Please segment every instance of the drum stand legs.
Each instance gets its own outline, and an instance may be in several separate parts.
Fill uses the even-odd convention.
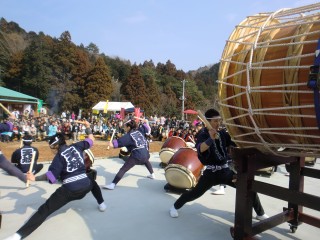
[[[232,150],[232,157],[237,167],[237,182],[236,197],[235,220],[234,227],[230,229],[232,237],[237,240],[243,240],[263,232],[285,222],[289,222],[290,230],[294,233],[297,229],[298,225],[303,222],[311,225],[320,228],[320,219],[303,213],[303,206],[320,211],[320,197],[304,193],[304,176],[320,179],[320,170],[313,169],[304,167],[304,157],[283,157],[272,155],[267,155],[254,148],[241,149],[237,148]],[[265,220],[252,224],[252,205],[253,207],[252,195],[254,192],[261,193],[279,199],[283,200],[288,202],[288,206],[283,208],[283,211]],[[289,188],[285,188],[254,180],[255,172],[258,169],[280,165],[285,163],[290,173],[289,180]]]

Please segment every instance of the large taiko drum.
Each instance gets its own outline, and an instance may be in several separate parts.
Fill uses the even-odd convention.
[[[194,148],[184,147],[178,150],[172,157],[165,169],[165,177],[168,183],[172,186],[178,188],[185,189],[189,189],[195,187],[201,174],[201,169],[202,171],[203,166],[197,156],[197,152]]]
[[[254,147],[266,152],[278,155],[299,156],[311,155],[320,153],[320,132],[318,128],[314,104],[314,90],[307,86],[309,78],[310,68],[315,62],[316,52],[320,34],[320,3],[292,9],[283,9],[273,13],[263,13],[248,17],[235,28],[226,44],[222,55],[219,72],[219,103],[221,112],[228,130],[233,139],[239,147]]]
[[[187,147],[186,143],[182,138],[175,136],[171,136],[173,137],[169,137],[164,143],[159,153],[159,156],[162,163],[167,164],[171,158],[177,150],[183,147]]]

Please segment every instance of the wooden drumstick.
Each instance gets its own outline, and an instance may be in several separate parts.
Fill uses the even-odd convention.
[[[3,109],[10,117],[11,118],[15,119],[15,115],[8,110],[1,102],[0,105]]]
[[[200,110],[197,110],[198,116],[202,122],[204,122],[207,128],[210,130],[212,129],[212,126],[211,125],[203,114]]]
[[[0,105],[3,109],[3,110],[9,114],[10,116],[11,114],[11,113],[1,102]]]
[[[193,138],[190,137],[192,136],[188,136],[189,140],[190,139],[195,145],[196,143]]]
[[[76,123],[85,124],[85,121],[75,120],[73,121]]]
[[[110,142],[112,142],[116,131],[116,129],[114,129],[112,135],[110,139]],[[107,150],[111,149],[110,148],[110,146],[107,146]]]
[[[32,155],[31,164],[30,162],[29,172],[32,173],[34,163],[35,159],[36,153],[37,152],[33,151]],[[30,181],[31,180],[27,180],[26,185],[26,187],[29,187]]]
[[[21,149],[23,146],[23,138],[21,136],[20,147]]]

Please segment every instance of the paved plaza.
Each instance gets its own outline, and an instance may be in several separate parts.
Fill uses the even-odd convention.
[[[143,166],[136,166],[129,171],[119,183],[114,190],[102,190],[107,208],[106,212],[98,212],[97,204],[91,193],[81,200],[72,202],[53,214],[34,232],[26,240],[54,240],[58,239],[79,240],[87,240],[91,239],[98,240],[188,240],[202,240],[215,239],[219,240],[232,239],[228,229],[233,226],[235,203],[235,189],[227,186],[225,195],[212,195],[214,188],[206,193],[200,198],[184,206],[179,212],[179,218],[174,219],[169,216],[169,209],[179,196],[178,194],[165,192],[163,187],[166,183],[164,168],[159,167],[160,159],[158,153],[152,153],[151,161],[157,178],[153,180],[146,177],[149,171]],[[0,240],[14,233],[54,191],[59,186],[49,184],[45,182],[32,182],[30,188],[25,188],[24,183],[0,170],[0,210],[3,216],[0,232]],[[258,239],[271,240],[279,239],[284,240],[292,239],[296,240],[301,239],[318,240],[320,235],[320,229],[304,224],[300,225],[294,234],[290,232],[288,223],[284,223],[257,236]],[[98,172],[97,182],[101,186],[111,182],[113,178],[123,163],[123,159],[115,158],[103,158],[95,160],[94,167]],[[260,198],[267,214],[271,216],[281,212],[283,207],[287,206],[286,202],[260,194]],[[270,177],[257,176],[256,179],[287,188],[289,179],[285,174],[285,166],[279,166],[277,171]],[[305,177],[305,192],[319,196],[319,182],[315,179]],[[304,207],[304,212],[320,217],[320,213]],[[42,173],[47,170],[49,163],[45,163]],[[313,167],[320,169],[320,161]]]

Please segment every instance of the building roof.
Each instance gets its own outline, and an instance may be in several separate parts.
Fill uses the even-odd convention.
[[[7,102],[16,102],[33,103],[37,103],[39,99],[22,93],[6,88],[2,87],[0,87],[0,101]]]
[[[120,111],[122,107],[123,108],[125,109],[134,107],[134,105],[130,102],[111,102],[101,101],[95,105],[92,109],[95,110],[104,110],[105,107],[107,107],[107,111]]]

